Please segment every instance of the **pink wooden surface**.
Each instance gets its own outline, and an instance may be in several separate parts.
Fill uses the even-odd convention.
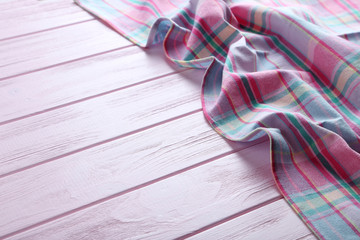
[[[49,1],[39,0],[2,0],[0,3],[1,14],[0,15],[0,40],[13,38],[47,30],[58,27],[67,26],[76,23],[88,21],[95,19],[91,15],[76,6],[72,0],[53,0]]]
[[[269,155],[269,142],[265,139],[252,143],[244,144],[227,141],[212,130],[203,118],[199,96],[203,71],[177,68],[165,60],[160,47],[145,51],[135,46],[69,1],[4,0],[0,4],[0,110],[0,239],[163,239],[184,238],[207,239],[315,239],[312,234],[284,201],[275,186],[270,172]]]

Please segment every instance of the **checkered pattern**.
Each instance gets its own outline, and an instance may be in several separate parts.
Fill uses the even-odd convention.
[[[78,4],[98,16],[120,33],[140,46],[149,46],[162,43],[167,57],[182,67],[206,68],[202,89],[202,101],[204,114],[212,127],[222,136],[235,141],[252,141],[267,135],[271,140],[271,160],[273,175],[278,188],[292,207],[320,239],[360,239],[360,69],[360,17],[359,4],[354,0],[258,0],[251,1],[235,0],[184,0],[77,0]]]

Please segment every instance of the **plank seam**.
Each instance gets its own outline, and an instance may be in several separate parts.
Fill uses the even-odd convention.
[[[264,207],[275,202],[279,201],[283,199],[283,195],[278,195],[280,196],[274,197],[266,201],[256,205],[243,210],[239,212],[229,216],[225,218],[208,225],[183,236],[176,238],[176,240],[181,240],[186,239],[203,232],[216,227],[222,224],[242,216],[253,211]]]
[[[266,140],[259,142],[241,149],[233,150],[226,152],[203,161],[162,176],[138,185],[127,189],[122,191],[86,204],[50,218],[44,220],[26,227],[7,234],[0,237],[1,238],[7,238],[12,237],[18,234],[28,231],[32,229],[54,221],[86,209],[103,203],[114,199],[121,196],[129,193],[146,187],[156,183],[167,179],[193,169],[197,168],[225,157],[232,154],[239,152],[267,141],[267,138]],[[251,207],[229,217],[224,219],[234,218],[238,217],[239,213],[242,215],[273,202],[282,198],[277,197],[260,204],[256,205],[255,207]],[[187,115],[193,114],[202,110],[202,109],[188,113]],[[221,224],[224,220],[221,220],[215,223]],[[209,228],[204,227],[204,231]],[[202,229],[197,230],[196,232]],[[215,224],[210,225],[211,226]]]
[[[72,105],[79,103],[99,97],[107,95],[126,89],[157,80],[163,78],[190,70],[191,69],[182,69],[180,70],[176,70],[176,71],[154,77],[141,81],[131,84],[118,88],[103,92],[83,98],[79,99],[69,102],[52,107],[35,112],[25,115],[11,119],[5,120],[7,121],[0,122],[0,126],[14,122],[25,119],[31,117],[39,115],[55,110]]]
[[[86,20],[85,20],[72,23],[67,24],[54,27],[40,30],[38,31],[31,32],[24,34],[17,35],[5,38],[0,39],[0,43],[2,41],[12,40],[17,38],[29,36],[35,34],[42,33],[48,31],[54,30],[71,26],[75,25],[92,21],[97,20],[94,18]]]
[[[310,233],[302,237],[295,239],[297,240],[301,240],[305,239],[309,237],[314,237],[314,234],[312,233]]]
[[[56,67],[83,60],[94,57],[100,56],[105,54],[114,52],[125,49],[131,47],[135,46],[135,44],[131,44],[129,41],[129,45],[127,45],[113,49],[108,50],[106,51],[100,52],[93,54],[70,60],[59,63],[53,64],[48,66],[35,69],[25,72],[9,76],[0,78],[0,81],[3,81],[8,80],[12,78],[21,76],[49,69]]]
[[[119,135],[102,141],[95,143],[89,145],[69,152],[48,159],[34,164],[5,173],[0,175],[0,179],[29,169],[48,163],[68,156],[78,153],[82,151],[90,149],[104,144],[109,143],[122,138],[153,128],[169,122],[183,118],[202,111],[202,107],[198,109],[194,110],[184,114],[180,115],[161,121],[154,124],[149,125],[124,134]]]

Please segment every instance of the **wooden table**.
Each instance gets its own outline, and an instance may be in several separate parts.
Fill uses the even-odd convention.
[[[204,71],[178,68],[166,60],[162,52],[161,46],[145,51],[127,41],[69,0],[1,0],[0,5],[0,212],[0,239],[165,239],[182,238],[205,239],[315,239],[312,234],[287,204],[277,190],[270,171],[269,142],[265,139],[249,144],[234,143],[224,139],[211,129],[203,117],[200,100],[200,85]]]

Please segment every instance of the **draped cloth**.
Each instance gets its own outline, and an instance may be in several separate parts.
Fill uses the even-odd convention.
[[[275,182],[283,196],[308,227],[321,239],[360,239],[360,231],[360,81],[360,1],[354,0],[186,0],[76,0],[78,4],[101,19],[131,41],[143,47],[162,44],[167,57],[180,66],[206,69],[201,91],[201,98],[204,115],[212,127],[224,137],[234,141],[253,141],[265,136],[269,136],[271,147],[271,166]]]

